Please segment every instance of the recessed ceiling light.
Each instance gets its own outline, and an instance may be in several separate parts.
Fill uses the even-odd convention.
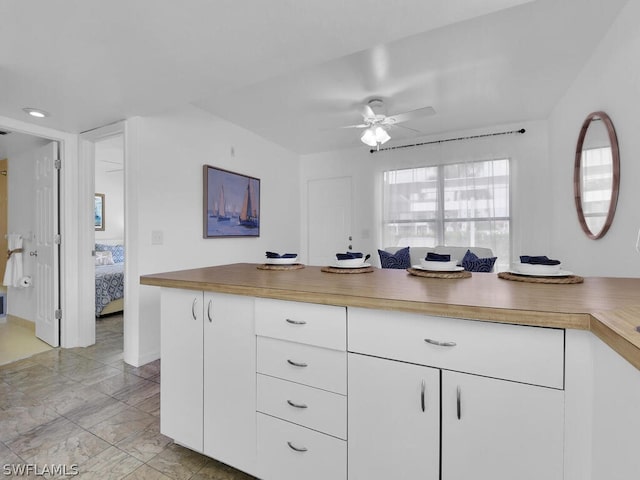
[[[23,111],[30,115],[31,116],[38,118],[43,118],[48,117],[51,115],[47,112],[39,109],[33,108],[23,108]]]

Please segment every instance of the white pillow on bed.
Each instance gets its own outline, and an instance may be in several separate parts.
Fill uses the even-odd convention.
[[[95,252],[95,266],[109,265],[113,265],[114,263],[113,256],[111,251],[99,251]]]

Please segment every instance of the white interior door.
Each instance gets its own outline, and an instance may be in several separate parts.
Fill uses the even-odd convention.
[[[54,347],[59,346],[59,328],[60,320],[56,316],[56,312],[59,308],[59,245],[57,241],[59,230],[58,207],[58,170],[55,164],[57,158],[58,146],[57,142],[52,142],[39,149],[36,153],[35,171],[36,191],[36,225],[35,230],[36,254],[36,277],[33,283],[36,294],[36,336]]]
[[[336,259],[335,254],[339,252],[346,252],[351,244],[352,218],[352,194],[351,177],[341,177],[326,179],[312,180],[308,181],[308,216],[307,221],[308,227],[309,265],[331,265]]]

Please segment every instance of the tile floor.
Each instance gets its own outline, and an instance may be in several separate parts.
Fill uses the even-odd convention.
[[[254,478],[225,465],[175,444],[159,432],[160,384],[159,360],[135,369],[122,361],[122,315],[113,315],[97,321],[95,345],[86,348],[54,349],[0,367],[0,475],[9,478],[42,478],[6,474],[9,468],[35,464],[42,473],[43,466],[63,464],[69,470],[76,464],[79,479],[106,479],[249,480]],[[52,474],[49,478],[73,478]]]

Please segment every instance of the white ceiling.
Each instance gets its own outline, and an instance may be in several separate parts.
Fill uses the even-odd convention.
[[[150,0],[7,0],[0,3],[0,43],[0,115],[25,120],[22,107],[37,107],[53,113],[41,124],[69,132],[80,132],[135,115],[150,115],[190,102],[302,154],[359,145],[358,132],[337,127],[362,121],[358,112],[367,98],[383,97],[390,115],[430,105],[436,109],[437,115],[405,124],[426,134],[546,117],[576,75],[627,0],[273,0],[184,0],[177,2]],[[395,140],[418,134],[396,127],[391,133]]]

